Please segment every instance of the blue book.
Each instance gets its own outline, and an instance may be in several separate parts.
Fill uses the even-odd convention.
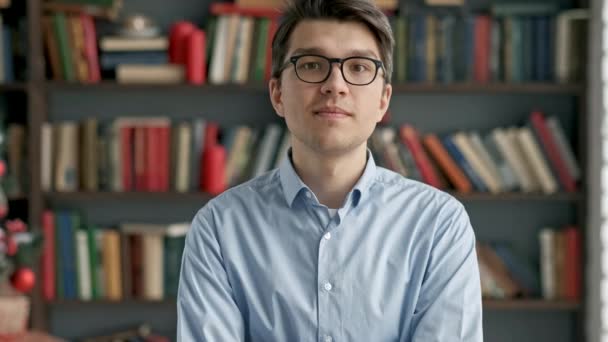
[[[523,55],[522,59],[523,67],[523,81],[528,81],[535,80],[533,66],[534,68],[534,54],[535,46],[533,24],[533,17],[521,17],[522,29],[522,51]]]
[[[455,81],[454,64],[454,59],[453,54],[455,18],[452,16],[446,16],[440,19],[440,31],[439,36],[441,40],[440,43],[442,47],[440,50],[441,52],[438,58],[438,64],[437,68],[440,81],[444,83],[451,83]]]
[[[463,81],[474,81],[475,55],[475,17],[472,15],[466,15],[464,18],[464,27],[465,31],[464,40],[464,51],[465,73]]]
[[[514,18],[510,18],[511,22],[511,63],[512,61],[511,80],[514,82],[522,82],[524,79],[524,65],[523,60],[524,56],[523,27],[523,22],[522,18],[512,17]]]
[[[61,246],[61,257],[63,274],[62,275],[63,281],[64,299],[78,299],[77,287],[75,249],[75,241],[71,215],[69,211],[63,211],[58,214],[60,218]]]
[[[477,191],[484,192],[488,191],[487,187],[483,181],[475,171],[455,144],[452,140],[451,136],[445,136],[442,140],[444,146],[449,154],[451,155],[454,160],[460,167],[472,183],[474,187]]]
[[[532,267],[530,262],[526,262],[516,254],[514,252],[506,243],[494,242],[490,244],[490,245],[501,259],[516,282],[525,289],[528,295],[535,296],[540,296],[541,292],[541,287],[539,273],[540,272]]]
[[[551,49],[552,44],[551,42],[552,38],[550,24],[550,17],[537,17],[533,19],[534,55],[535,62],[534,63],[534,80],[539,81],[551,81],[551,57],[553,54]]]
[[[4,24],[2,33],[4,42],[3,40],[4,46],[1,48],[3,49],[4,65],[2,66],[4,69],[4,83],[14,82],[15,78],[14,71],[13,52],[12,45],[12,38],[10,28]]]
[[[100,55],[100,64],[102,69],[107,70],[115,69],[118,65],[133,64],[159,65],[168,63],[167,51],[137,51],[135,52],[105,52]]]
[[[409,37],[412,44],[410,51],[411,55],[409,70],[409,75],[411,75],[411,81],[418,82],[422,82],[426,80],[426,19],[424,15],[416,15],[412,17],[410,22],[411,26]]]

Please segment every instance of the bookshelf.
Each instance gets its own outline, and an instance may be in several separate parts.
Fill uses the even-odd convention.
[[[26,0],[28,23],[29,77],[27,81],[0,85],[0,93],[25,95],[27,99],[27,120],[31,133],[28,141],[30,168],[30,191],[18,200],[27,199],[29,222],[39,223],[44,207],[57,207],[82,210],[89,220],[101,224],[115,224],[127,219],[141,221],[163,220],[167,222],[190,220],[198,208],[213,197],[205,193],[93,192],[43,192],[40,181],[40,129],[44,121],[79,120],[93,115],[104,121],[125,114],[139,116],[169,115],[176,120],[193,118],[200,114],[225,126],[240,124],[266,124],[280,121],[273,113],[267,97],[267,87],[261,84],[196,86],[187,84],[168,85],[120,84],[110,81],[87,85],[45,79],[44,55],[41,24],[42,0]],[[587,163],[585,141],[587,126],[585,99],[587,88],[585,83],[563,84],[536,82],[518,83],[456,83],[447,85],[423,83],[395,83],[391,109],[393,126],[408,122],[425,132],[451,132],[465,127],[485,131],[494,127],[519,123],[526,118],[532,108],[538,107],[563,119],[584,171]],[[469,213],[478,239],[483,240],[498,238],[510,239],[531,254],[538,253],[537,233],[541,226],[572,223],[584,228],[586,223],[586,185],[584,179],[578,192],[549,194],[508,192],[494,195],[488,193],[452,194],[464,203]],[[45,304],[37,290],[33,295],[32,326],[70,338],[105,332],[147,319],[155,329],[170,336],[174,335],[175,299],[155,301],[129,299],[117,302],[104,300],[83,301],[73,300],[57,300]],[[584,295],[581,301],[549,301],[534,299],[506,300],[484,300],[484,326],[486,341],[531,341],[540,340],[563,341],[581,341],[584,335]],[[209,1],[180,0],[169,6],[161,0],[134,0],[125,2],[125,12],[143,11],[159,19],[159,24],[165,29],[172,20],[184,17],[198,23],[206,22]]]

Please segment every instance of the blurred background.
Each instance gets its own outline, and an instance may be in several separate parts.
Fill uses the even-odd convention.
[[[0,170],[2,191],[0,201],[0,337],[17,340],[33,330],[72,341],[175,341],[177,283],[185,235],[195,212],[217,193],[276,167],[289,146],[290,134],[269,103],[267,85],[270,73],[270,43],[280,19],[280,0],[199,1],[195,0],[0,0]],[[604,118],[608,103],[604,81],[608,78],[606,57],[608,7],[604,0],[377,0],[390,19],[395,39],[393,93],[390,108],[368,143],[377,164],[450,193],[465,205],[475,230],[484,304],[484,341],[608,341],[606,228],[608,169],[608,128]]]

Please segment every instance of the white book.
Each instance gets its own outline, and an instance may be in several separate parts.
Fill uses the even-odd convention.
[[[149,38],[133,38],[117,36],[105,36],[100,39],[100,49],[105,52],[113,51],[114,52],[121,51],[119,52],[138,51],[159,51],[168,50],[169,44],[168,40],[165,36]]]
[[[576,72],[579,67],[577,63],[583,63],[583,68],[586,64],[584,60],[579,60],[581,56],[587,55],[575,47],[579,44],[578,39],[583,39],[580,34],[576,34],[576,29],[575,25],[585,25],[589,19],[590,15],[588,9],[571,9],[563,11],[558,14],[556,19],[555,52],[555,64],[554,64],[556,80],[560,83],[566,83],[571,82],[576,75]]]
[[[491,157],[480,137],[479,133],[474,131],[469,134],[469,140],[473,148],[480,158],[481,160],[486,166],[488,170],[497,181],[500,186],[500,191],[506,191],[507,187],[503,183],[502,178],[497,165]]]
[[[555,248],[556,244],[555,239],[555,231],[551,228],[543,228],[539,233],[540,255],[540,267],[542,291],[543,298],[548,300],[555,299],[557,295],[556,273],[555,264],[556,252]]]
[[[163,277],[164,273],[164,262],[163,235],[146,233],[147,234],[142,234],[143,264],[143,298],[149,300],[162,300],[164,296],[164,281]]]
[[[212,51],[209,70],[209,81],[213,84],[219,84],[223,83],[223,78],[224,66],[226,62],[226,51],[227,39],[229,20],[229,16],[218,16],[216,29]]]
[[[253,17],[241,17],[239,25],[239,29],[236,48],[234,55],[231,78],[235,83],[242,84],[247,83],[250,62],[251,58],[251,51],[253,40],[254,21]]]
[[[79,299],[82,300],[87,301],[92,299],[91,268],[89,254],[89,248],[87,238],[87,232],[83,230],[77,230],[76,235],[76,248],[77,260],[76,260],[78,271],[78,279]]]
[[[526,159],[525,154],[521,145],[518,138],[518,128],[514,127],[509,127],[505,132],[509,140],[517,158],[523,167],[524,171],[532,186],[531,191],[539,191],[541,188],[540,182],[532,169],[532,165],[529,164]]]
[[[550,116],[552,117],[547,118],[546,122],[553,140],[555,141],[560,154],[565,162],[567,168],[569,172],[575,180],[579,180],[581,175],[580,167],[574,155],[571,145],[569,144],[563,129],[559,121],[555,116]]]
[[[501,190],[500,184],[498,179],[494,177],[487,167],[484,164],[479,156],[475,151],[468,139],[467,135],[463,132],[458,132],[451,137],[453,141],[474,170],[482,179],[491,193],[499,193]]]
[[[53,150],[53,128],[50,122],[44,122],[41,127],[41,187],[43,192],[47,192],[51,191],[52,180],[53,172],[52,174]]]
[[[557,182],[550,171],[549,167],[542,154],[540,147],[535,139],[531,130],[529,127],[522,127],[517,132],[518,142],[522,149],[524,157],[537,180],[541,186],[542,191],[548,194],[555,193],[558,189]]]
[[[178,124],[177,130],[178,134],[177,138],[176,155],[175,175],[174,181],[176,192],[188,192],[190,181],[190,168],[191,164],[190,160],[192,153],[191,154],[192,140],[192,127],[190,123],[184,122]]]
[[[492,131],[491,135],[500,153],[507,162],[516,175],[522,191],[529,192],[536,190],[535,184],[528,173],[522,160],[520,152],[515,149],[513,140],[508,136],[506,131],[500,128],[497,128]]]
[[[125,84],[172,84],[183,83],[185,80],[185,71],[183,65],[170,64],[156,65],[134,64],[122,64],[117,66],[116,71],[116,79],[118,83]]]
[[[267,126],[258,149],[257,156],[253,157],[254,165],[251,177],[253,178],[259,176],[266,172],[271,168],[274,155],[281,138],[281,127],[277,124],[271,124]]]
[[[488,154],[498,168],[499,173],[502,181],[504,191],[511,191],[515,189],[519,189],[520,185],[516,176],[514,172],[499,151],[493,138],[491,134],[489,134],[484,137],[483,143]]]

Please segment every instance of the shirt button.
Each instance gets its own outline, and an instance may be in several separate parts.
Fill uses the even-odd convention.
[[[324,342],[332,342],[333,340],[333,338],[331,336],[327,335],[326,335],[324,339]]]
[[[312,196],[310,192],[306,192],[306,197],[310,199]]]
[[[324,237],[326,240],[330,240],[331,238],[331,234],[332,233],[328,232],[324,235]]]
[[[324,284],[324,289],[327,291],[331,291],[333,287],[331,283],[328,282]]]

